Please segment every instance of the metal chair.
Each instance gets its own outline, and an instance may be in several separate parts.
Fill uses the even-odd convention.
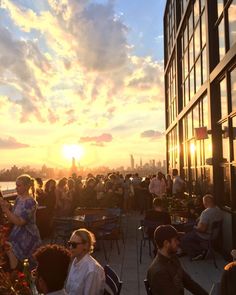
[[[119,295],[121,291],[122,285],[123,282],[121,281],[119,277],[116,273],[109,265],[105,265],[104,269],[105,275],[105,280],[106,278],[105,284],[105,288],[104,295]]]
[[[152,295],[151,289],[149,283],[147,279],[144,279],[144,283],[147,295]]]
[[[201,246],[204,249],[202,250],[206,250],[206,252],[205,259],[211,256],[213,259],[213,263],[214,261],[215,268],[219,268],[218,267],[216,263],[216,260],[214,251],[213,246],[215,241],[218,239],[222,229],[222,220],[218,220],[220,221],[214,221],[211,226],[211,234],[210,234],[208,239],[202,241]]]
[[[153,231],[161,224],[156,222],[148,220],[140,220],[140,227],[137,229],[141,232],[140,249],[140,257],[139,255],[140,265],[142,261],[142,252],[143,246],[145,246],[146,241],[148,241],[149,249],[149,256],[151,256],[151,243],[153,243],[153,237],[150,235],[149,230]]]

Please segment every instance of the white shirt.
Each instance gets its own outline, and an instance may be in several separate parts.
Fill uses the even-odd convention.
[[[103,267],[91,256],[87,253],[79,262],[76,257],[72,263],[70,268],[69,273],[66,284],[66,288],[65,288],[69,295],[101,295],[104,293],[105,281],[105,275]]]
[[[161,181],[158,177],[154,177],[156,178],[151,179],[149,186],[149,189],[150,193],[157,195],[161,195],[166,193],[166,184],[164,179],[162,177]]]

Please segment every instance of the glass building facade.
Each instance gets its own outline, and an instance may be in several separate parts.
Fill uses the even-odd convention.
[[[168,174],[174,168],[179,169],[181,175],[188,184],[187,195],[203,195],[208,192],[214,195],[218,204],[224,212],[224,250],[229,251],[236,246],[236,0],[167,0],[164,17],[165,93],[167,158]]]

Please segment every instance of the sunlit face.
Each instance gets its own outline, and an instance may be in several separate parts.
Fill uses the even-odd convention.
[[[63,153],[64,157],[71,160],[73,158],[78,160],[81,159],[81,158],[84,154],[84,148],[82,146],[75,144],[71,145],[64,145],[63,148]]]
[[[29,187],[24,184],[21,180],[17,180],[16,183],[16,191],[18,195],[24,195],[27,191],[28,193]]]
[[[73,258],[78,256],[82,256],[88,252],[88,243],[84,242],[78,235],[74,234],[71,235],[69,242],[70,242],[75,245],[70,245],[68,246],[70,251]]]

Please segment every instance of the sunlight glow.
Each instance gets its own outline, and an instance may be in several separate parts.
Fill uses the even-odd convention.
[[[65,158],[70,159],[74,158],[78,160],[81,159],[81,158],[84,154],[84,148],[80,145],[74,144],[70,144],[72,145],[63,145],[63,154]]]
[[[195,145],[196,144],[192,143],[190,145],[190,150],[191,154],[194,154],[196,149]]]

